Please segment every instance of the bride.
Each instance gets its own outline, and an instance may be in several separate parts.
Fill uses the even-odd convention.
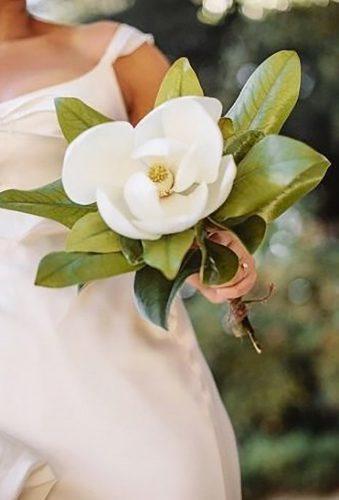
[[[238,500],[241,496],[237,451],[233,431],[182,304],[178,301],[172,310],[170,333],[165,332],[140,319],[132,300],[132,275],[94,282],[78,294],[76,289],[50,290],[33,286],[34,276],[39,259],[48,252],[63,246],[65,231],[56,223],[43,221],[37,217],[0,210],[0,500],[38,500],[47,498],[54,500]],[[129,120],[134,124],[151,109],[160,83],[168,67],[166,59],[152,43],[152,38],[129,26],[110,22],[99,22],[82,26],[63,26],[45,22],[29,15],[24,0],[0,0],[0,190],[11,188],[29,189],[48,183],[59,177],[66,144],[60,133],[52,101],[56,96],[75,96],[114,119]],[[253,259],[232,233],[224,232],[219,237],[239,255],[242,265],[235,279],[218,289],[203,287],[196,276],[190,280],[209,300],[217,302],[243,295],[251,289],[256,279]]]

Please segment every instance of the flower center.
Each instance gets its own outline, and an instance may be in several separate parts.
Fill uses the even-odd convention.
[[[148,172],[148,175],[152,182],[153,182],[157,185],[160,197],[165,197],[170,195],[174,182],[174,177],[172,172],[165,166],[161,164],[156,164],[151,166]]]

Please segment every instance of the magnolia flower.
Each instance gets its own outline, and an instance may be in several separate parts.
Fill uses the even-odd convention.
[[[223,139],[218,124],[222,110],[221,103],[217,99],[205,97],[181,97],[169,101],[153,110],[141,120],[135,128],[127,122],[119,121],[102,124],[89,129],[75,139],[69,146],[65,155],[62,178],[65,191],[72,201],[84,205],[96,202],[100,213],[107,225],[116,232],[129,238],[155,240],[166,234],[177,233],[189,228],[216,210],[227,198],[231,190],[236,173],[236,167],[232,156],[223,156]]]

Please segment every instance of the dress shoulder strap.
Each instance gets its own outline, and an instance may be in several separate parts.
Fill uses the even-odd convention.
[[[135,28],[126,24],[121,24],[117,29],[111,42],[108,46],[103,56],[101,61],[113,64],[118,57],[128,55],[132,53],[141,46],[145,42],[150,44],[154,44],[154,37],[150,34],[146,34]]]

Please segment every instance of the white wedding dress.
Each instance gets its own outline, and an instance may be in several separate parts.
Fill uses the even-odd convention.
[[[241,496],[237,451],[233,431],[183,306],[178,300],[172,311],[170,332],[166,332],[141,319],[134,306],[132,289],[133,275],[127,275],[90,284],[79,295],[76,287],[56,290],[33,286],[38,261],[48,252],[62,249],[66,231],[61,225],[24,214],[0,210],[0,430],[27,445],[51,466],[57,481],[47,498],[54,500],[239,500]],[[117,57],[130,53],[143,43],[153,39],[126,25],[121,25],[100,62],[93,70],[77,79],[33,92],[0,104],[0,189],[14,188],[29,189],[51,182],[59,177],[66,144],[60,133],[52,99],[57,96],[75,96],[114,119],[127,120],[127,113],[112,65]],[[31,494],[30,499],[39,498]]]

